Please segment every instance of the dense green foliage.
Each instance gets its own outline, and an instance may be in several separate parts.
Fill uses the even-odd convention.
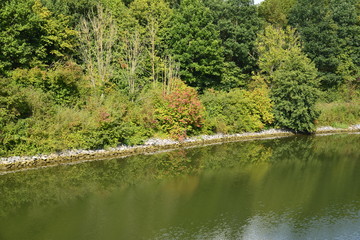
[[[319,83],[317,77],[317,71],[313,63],[304,55],[294,52],[290,52],[288,57],[274,74],[273,79],[272,98],[274,102],[274,112],[277,125],[285,127],[301,132],[315,132],[315,121],[318,117],[318,113],[315,108],[315,104],[318,97],[318,89]]]
[[[223,50],[219,37],[219,33],[216,28],[211,10],[204,5],[203,1],[199,0],[185,0],[181,2],[179,9],[176,12],[173,23],[169,31],[168,44],[172,52],[183,68],[180,72],[180,76],[188,83],[195,87],[199,87],[202,89],[219,85],[221,78],[221,72],[223,61]]]
[[[259,7],[259,13],[267,22],[272,24],[276,26],[284,27],[288,25],[289,15],[293,7],[296,2],[296,0],[265,0],[267,1],[263,1]]]
[[[256,60],[253,56],[255,51],[254,43],[256,39],[258,31],[261,30],[262,22],[256,11],[256,6],[252,5],[250,0],[230,0],[226,1],[206,0],[205,3],[212,11],[214,15],[214,21],[220,34],[221,44],[223,48],[224,61],[220,88],[228,90],[232,88],[243,87],[248,83],[251,73],[256,70]]]
[[[343,1],[332,0],[328,1],[324,0],[317,1],[307,0],[298,0],[297,4],[294,6],[290,16],[290,21],[291,25],[297,28],[304,43],[304,50],[315,63],[322,76],[322,85],[324,89],[335,88],[344,83],[344,77],[347,73],[344,70],[344,64],[351,64],[355,72],[354,79],[359,78],[360,52],[360,27],[359,14],[356,10],[356,6],[357,0],[341,0]]]
[[[6,74],[6,70],[11,70],[16,68],[33,67],[37,66],[42,67],[47,66],[57,61],[66,57],[74,50],[76,43],[74,39],[76,32],[68,26],[69,18],[60,13],[55,15],[46,8],[42,4],[39,0],[27,0],[25,1],[6,1],[4,5],[1,9],[0,18],[0,74]]]
[[[360,96],[360,6],[357,0],[331,1],[290,0],[284,1],[266,0],[258,6],[247,0],[76,0],[5,0],[0,2],[0,155],[31,154],[81,148],[92,149],[116,146],[120,144],[138,144],[153,136],[173,137],[178,139],[202,133],[257,131],[272,126],[284,127],[301,132],[313,132],[318,114],[314,107],[317,99],[328,101],[356,102]],[[356,113],[349,123],[359,121]],[[320,81],[322,93],[317,91]]]
[[[220,92],[212,90],[208,90],[202,97],[202,100],[207,110],[207,122],[206,126],[212,131],[226,133],[233,133],[254,131],[258,131],[262,129],[273,121],[273,116],[271,112],[272,108],[272,105],[268,96],[268,91],[264,88],[259,88],[252,91],[248,91],[239,89],[233,89],[228,92]]]
[[[14,84],[7,84],[6,79],[0,77],[0,134],[2,134],[2,129],[9,123],[15,121],[20,118],[24,118],[28,114],[30,109],[23,93],[19,92],[20,88]]]
[[[263,33],[259,35],[257,43],[259,55],[259,66],[267,82],[271,87],[271,95],[274,105],[274,110],[276,125],[301,132],[315,132],[315,121],[319,114],[315,109],[316,101],[319,95],[319,85],[318,72],[315,66],[311,61],[301,50],[300,44],[294,30],[289,27],[284,30],[271,26],[267,26]]]

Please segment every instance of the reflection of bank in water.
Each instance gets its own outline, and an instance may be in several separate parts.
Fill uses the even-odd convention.
[[[274,239],[291,236],[296,240],[314,236],[321,239],[342,236],[348,237],[358,233],[359,216],[360,182],[360,167],[359,134],[340,134],[327,136],[299,136],[267,140],[237,142],[178,150],[151,155],[139,155],[121,159],[88,162],[75,165],[66,165],[7,174],[0,176],[0,213],[1,237],[5,239],[49,239],[72,239],[83,236],[87,239],[143,239],[245,239],[254,239],[268,236]],[[23,231],[18,231],[20,225]]]
[[[251,133],[246,133],[226,135],[227,134],[205,135],[192,137],[180,142],[167,139],[149,139],[144,145],[136,146],[122,146],[106,150],[74,150],[55,154],[34,156],[0,158],[0,174],[21,170],[37,168],[47,166],[51,166],[63,164],[75,164],[90,161],[96,161],[100,160],[124,157],[141,154],[153,154],[164,151],[169,151],[177,149],[184,149],[194,147],[231,142],[246,141],[257,139],[270,139],[294,135],[294,133],[289,131],[277,129],[272,129],[259,132]],[[339,133],[355,133],[360,131],[360,124],[358,125],[353,125],[346,129],[341,128],[325,127],[318,128],[316,134]]]

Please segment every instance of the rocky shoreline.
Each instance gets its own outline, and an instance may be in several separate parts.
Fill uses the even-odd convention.
[[[123,145],[115,148],[96,150],[71,150],[58,153],[48,154],[49,155],[42,154],[34,156],[16,156],[4,158],[0,158],[0,173],[5,172],[24,169],[33,168],[63,164],[76,163],[87,161],[126,157],[138,154],[148,154],[155,153],[160,151],[206,145],[248,140],[274,138],[296,135],[293,132],[284,130],[274,129],[270,129],[259,132],[235,134],[228,135],[224,134],[208,135],[204,135],[192,137],[180,142],[168,139],[148,139],[143,145],[135,146],[127,146]],[[345,129],[329,127],[319,127],[315,134],[319,134],[349,132],[360,132],[360,124],[357,124]]]

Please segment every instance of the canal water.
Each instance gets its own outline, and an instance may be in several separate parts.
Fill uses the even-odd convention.
[[[148,239],[302,239],[360,239],[360,134],[337,134],[325,136],[301,136],[223,144],[110,160],[89,162],[75,165],[67,165],[5,174],[0,176],[0,240],[65,240]]]

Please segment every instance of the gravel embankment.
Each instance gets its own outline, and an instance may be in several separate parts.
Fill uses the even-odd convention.
[[[293,135],[294,133],[289,131],[276,129],[271,129],[259,132],[251,133],[246,133],[226,135],[227,134],[204,135],[188,138],[181,142],[168,139],[157,139],[153,138],[146,141],[143,145],[135,146],[127,146],[123,145],[115,148],[96,150],[72,150],[45,155],[46,154],[41,154],[34,156],[16,156],[4,158],[0,158],[0,171],[16,170],[26,168],[32,168],[55,165],[73,162],[80,162],[92,160],[114,158],[124,157],[138,154],[153,153],[164,150],[203,145],[236,141],[256,139],[273,138]],[[351,126],[347,129],[341,129],[330,127],[319,127],[316,132],[320,134],[326,133],[349,132],[353,132],[360,131],[360,124]]]
[[[358,125],[353,125],[346,129],[330,127],[330,126],[321,127],[317,128],[316,134],[317,133],[331,132],[335,132],[352,131],[360,131],[360,124],[356,124]]]

